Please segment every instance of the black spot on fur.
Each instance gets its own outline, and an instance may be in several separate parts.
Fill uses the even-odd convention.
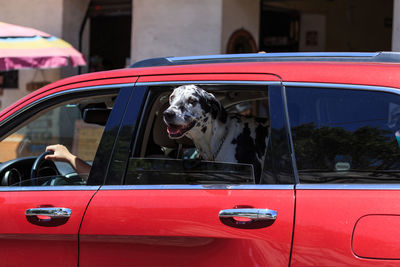
[[[261,162],[257,159],[256,155],[257,147],[257,143],[251,136],[250,129],[248,123],[246,123],[242,133],[235,139],[231,143],[236,145],[235,157],[239,163],[253,164],[254,172],[256,183],[259,183],[261,172]]]
[[[269,119],[256,117],[255,120],[256,122],[262,124],[266,124],[268,120]]]
[[[201,95],[199,94],[201,93],[195,92],[194,91],[193,96],[194,96],[198,98],[199,99],[198,101],[201,106],[201,107],[206,113],[210,112],[211,108],[207,101],[207,98]]]
[[[179,107],[180,111],[183,112],[185,111],[185,107],[184,104],[181,104]]]
[[[227,121],[228,114],[227,113],[223,107],[221,106],[220,114],[219,119],[222,123],[226,123]]]
[[[207,129],[207,126],[205,126],[200,130],[204,133],[205,133]]]
[[[234,116],[233,114],[231,118],[234,119],[239,123],[243,122],[242,121],[241,117],[236,114],[234,114]]]
[[[211,114],[213,119],[217,119],[217,117],[219,121],[223,123],[226,123],[227,119],[227,113],[220,103],[220,102],[215,99],[210,97],[208,101],[211,106]]]
[[[227,119],[227,113],[220,103],[213,95],[209,94],[201,94],[198,92],[196,92],[192,94],[199,99],[199,103],[201,107],[204,111],[206,113],[210,113],[213,119],[217,119],[218,118],[222,123],[226,123]]]
[[[208,121],[208,117],[205,117],[203,120],[203,122],[207,122]]]
[[[210,113],[211,109],[211,105],[209,103],[206,98],[202,97],[200,97],[199,100],[199,104],[200,104],[202,109],[203,109],[205,113]]]
[[[265,140],[268,134],[268,127],[263,125],[259,124],[256,129],[256,137],[255,141],[256,151],[259,158],[263,158],[261,157],[263,156],[267,145]]]

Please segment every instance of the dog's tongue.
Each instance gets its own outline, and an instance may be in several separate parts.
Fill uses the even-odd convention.
[[[169,125],[167,128],[167,130],[168,134],[172,135],[176,135],[181,133],[181,130],[182,128],[178,126],[173,125]]]

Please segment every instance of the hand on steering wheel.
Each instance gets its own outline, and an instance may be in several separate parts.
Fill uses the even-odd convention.
[[[46,151],[39,155],[33,164],[31,170],[31,174],[30,178],[31,180],[32,186],[36,186],[37,184],[36,178],[37,178],[38,171],[42,163],[45,159],[46,156],[50,154],[53,154],[53,151]]]

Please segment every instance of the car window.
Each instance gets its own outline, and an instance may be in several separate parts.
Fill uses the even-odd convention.
[[[31,179],[31,169],[36,158],[44,152],[47,146],[59,144],[63,145],[74,155],[86,162],[90,165],[94,159],[106,123],[113,106],[116,95],[112,94],[97,97],[81,98],[61,103],[43,110],[36,114],[31,114],[30,118],[13,131],[0,142],[0,164],[0,185],[17,186],[42,185],[78,185],[85,184],[89,173],[81,173],[77,174],[73,168],[68,163],[62,162],[44,161],[39,167],[37,175],[34,184]]]
[[[399,173],[400,167],[400,129],[400,96],[391,93],[357,90],[348,90],[313,88],[287,88],[287,97],[290,122],[300,182],[305,183],[396,183],[400,181]]]
[[[64,144],[74,154],[86,161],[92,161],[94,157],[100,139],[103,131],[104,126],[85,122],[82,117],[84,105],[75,102],[62,105],[46,111],[26,124],[15,132],[0,142],[0,148],[3,152],[0,156],[0,161],[2,162],[17,158],[31,156],[37,156],[45,151],[46,146],[53,144]]]
[[[145,111],[146,122],[141,124],[141,141],[138,141],[139,149],[130,157],[124,184],[134,185],[139,184],[237,184],[286,183],[275,178],[276,174],[270,168],[271,152],[270,103],[268,86],[214,85],[195,85],[209,94],[213,95],[227,113],[230,120],[238,120],[241,126],[235,127],[226,122],[213,124],[216,128],[211,131],[207,129],[210,125],[208,120],[213,120],[213,115],[208,118],[203,117],[194,127],[200,127],[198,132],[203,134],[196,139],[192,136],[186,135],[177,138],[171,137],[170,131],[179,135],[179,129],[166,123],[165,112],[171,105],[171,94],[178,86],[159,86],[150,88],[149,103]],[[216,151],[221,151],[231,156],[223,157],[205,157],[200,148],[196,144],[201,138],[215,138],[216,142],[212,143]],[[193,106],[189,105],[189,113],[198,108],[204,113],[208,112],[207,105],[197,104],[203,100],[196,98]],[[219,134],[219,127],[225,128],[229,134]],[[254,121],[259,123],[257,127],[251,128]],[[180,101],[177,108],[183,110],[182,104]],[[240,142],[247,142],[243,152],[243,144],[239,145]],[[265,129],[265,136],[259,135]],[[260,160],[254,162],[254,157]],[[214,119],[218,120],[217,113]],[[172,97],[182,97],[175,95]],[[202,123],[205,119],[206,123]]]
[[[94,157],[97,147],[100,138],[104,127],[99,125],[86,123],[83,121],[79,104],[73,103],[68,103],[45,112],[40,116],[31,121],[21,128],[0,142],[0,148],[3,152],[0,156],[0,161],[2,162],[17,158],[31,156],[37,156],[45,151],[46,146],[53,144],[64,144],[74,154],[87,161],[92,161]]]

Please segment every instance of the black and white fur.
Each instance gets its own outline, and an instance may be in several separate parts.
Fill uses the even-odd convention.
[[[164,121],[167,125],[167,130],[170,138],[179,138],[186,136],[192,139],[201,156],[205,160],[210,160],[223,162],[242,163],[253,164],[256,180],[259,181],[265,157],[268,141],[269,125],[267,120],[241,116],[236,114],[228,114],[219,101],[213,94],[209,93],[195,85],[184,85],[179,87],[175,88],[169,99],[170,106],[163,112]]]

